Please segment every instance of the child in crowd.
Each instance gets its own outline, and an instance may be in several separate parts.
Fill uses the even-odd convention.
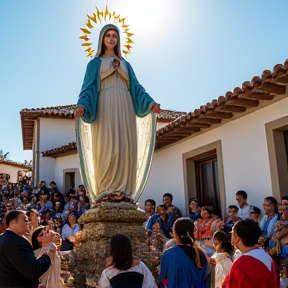
[[[192,221],[196,221],[199,217],[200,218],[201,211],[201,207],[200,209],[198,201],[196,198],[192,198],[190,201],[189,208],[189,217]]]
[[[215,249],[216,252],[214,253],[210,259],[209,263],[213,265],[215,265],[215,274],[214,279],[211,280],[215,282],[215,288],[220,288],[222,287],[222,283],[227,275],[228,275],[231,269],[232,265],[231,257],[233,252],[233,248],[231,243],[228,239],[227,235],[223,232],[219,231],[214,233],[213,238],[213,245]]]
[[[153,230],[152,234],[150,238],[151,243],[150,248],[152,252],[162,252],[164,247],[165,242],[168,240],[163,233],[160,226],[159,222],[156,222],[153,226]]]
[[[242,219],[237,216],[238,212],[238,207],[235,205],[230,205],[228,208],[228,213],[229,217],[226,220],[224,226],[224,232],[228,234],[229,233],[231,232],[234,225],[237,221],[241,220]]]
[[[258,225],[260,224],[261,220],[261,211],[258,207],[254,206],[251,205],[251,209],[250,211],[249,218],[253,220],[258,223]]]

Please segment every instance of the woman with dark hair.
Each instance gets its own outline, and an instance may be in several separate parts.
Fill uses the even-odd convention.
[[[155,134],[155,118],[152,112],[159,113],[160,109],[158,105],[139,83],[131,66],[122,56],[122,49],[120,41],[121,35],[118,27],[112,24],[104,26],[100,32],[96,57],[89,62],[87,68],[76,109],[76,116],[81,118],[76,118],[77,145],[79,152],[81,170],[86,187],[93,205],[97,200],[116,192],[137,200],[142,189],[136,189],[143,186],[146,181],[154,149],[146,148],[154,146]]]
[[[126,235],[122,234],[118,234],[113,236],[110,243],[110,255],[107,259],[106,264],[106,269],[102,273],[101,277],[99,281],[99,287],[104,288],[118,288],[122,287],[139,288],[152,288],[157,287],[154,279],[151,273],[147,267],[143,262],[133,259],[132,248],[130,240]]]
[[[49,251],[50,245],[61,245],[61,236],[53,231],[49,230],[49,227],[39,226],[33,233],[31,238],[32,246],[34,253],[34,255],[38,258]],[[60,276],[61,271],[60,262],[60,257],[56,254],[54,258],[51,262],[50,268],[40,277],[39,281],[40,283],[38,287],[41,288],[60,288],[64,287],[63,282]]]
[[[208,264],[205,255],[196,245],[194,237],[194,225],[191,219],[184,217],[176,220],[173,227],[173,235],[177,244],[164,252],[161,258],[160,271],[160,278],[164,287],[171,288],[189,288],[194,287],[205,288],[206,286],[205,282],[208,275]]]
[[[73,212],[71,212],[68,217],[66,224],[63,226],[62,231],[62,238],[63,242],[61,247],[61,251],[65,251],[72,250],[75,244],[79,244],[78,243],[76,239],[76,234],[80,229],[80,227],[78,223],[77,222],[76,214]]]
[[[277,201],[274,197],[270,196],[265,198],[263,203],[263,207],[265,211],[265,214],[260,223],[260,228],[262,232],[262,236],[266,238],[265,247],[269,250],[274,247],[274,242],[272,238],[274,236],[275,232],[276,223],[278,219],[278,205]]]
[[[212,210],[207,206],[203,206],[201,210],[201,215],[200,213],[201,218],[197,219],[195,222],[195,226],[197,234],[196,238],[199,240],[201,240],[207,238],[211,238],[213,234],[213,233],[211,230],[211,226],[214,220],[212,216]]]

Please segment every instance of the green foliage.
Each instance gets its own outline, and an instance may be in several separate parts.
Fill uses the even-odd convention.
[[[8,154],[9,156],[10,152],[3,153],[3,150],[0,150],[0,159],[5,160],[6,158],[6,161],[9,157]]]

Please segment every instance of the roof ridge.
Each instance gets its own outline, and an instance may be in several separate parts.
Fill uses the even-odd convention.
[[[32,165],[26,164],[19,162],[7,159],[0,159],[0,164],[5,164],[5,163],[9,164],[13,164],[21,166],[28,168],[32,168]]]

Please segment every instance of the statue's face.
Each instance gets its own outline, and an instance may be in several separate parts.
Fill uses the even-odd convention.
[[[114,30],[108,30],[105,35],[104,38],[104,44],[107,50],[108,49],[114,49],[116,46],[118,42],[118,33]]]

